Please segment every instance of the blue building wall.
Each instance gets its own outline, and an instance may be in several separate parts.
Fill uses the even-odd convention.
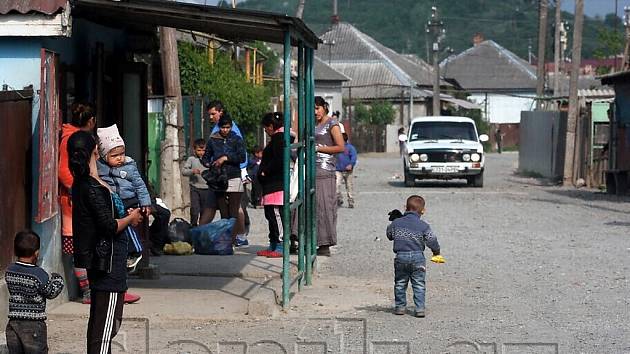
[[[101,42],[106,52],[123,52],[126,44],[126,35],[124,31],[103,26],[79,19],[74,19],[72,37],[0,37],[0,85],[7,84],[9,90],[17,90],[32,85],[35,95],[32,105],[32,149],[33,153],[31,161],[24,161],[31,164],[32,174],[32,205],[31,216],[37,215],[39,187],[39,111],[40,105],[38,93],[41,80],[41,47],[59,54],[60,63],[88,68],[94,55],[96,42]],[[31,228],[41,236],[40,264],[48,271],[62,272],[61,257],[60,210],[57,215],[42,223],[31,222]],[[82,92],[82,97],[94,101],[92,75],[90,81],[80,86],[86,88],[87,92]]]

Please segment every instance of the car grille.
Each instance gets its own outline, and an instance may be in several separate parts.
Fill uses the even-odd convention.
[[[475,151],[449,150],[450,151],[436,151],[418,150],[413,151],[418,154],[422,154],[423,153],[428,155],[428,162],[463,162],[462,155],[465,153],[471,154],[477,152]]]

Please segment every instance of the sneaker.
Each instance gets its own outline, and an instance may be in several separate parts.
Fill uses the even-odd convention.
[[[257,251],[256,254],[258,256],[262,256],[266,257],[273,251],[269,249],[267,249],[265,250]]]
[[[354,208],[354,204],[350,204],[349,203],[348,208]]]
[[[404,315],[406,312],[406,308],[402,307],[396,307],[394,310],[394,314],[397,315]]]
[[[272,250],[265,256],[268,258],[282,258],[283,256],[283,249],[281,245]]]
[[[129,256],[127,259],[127,268],[131,269],[131,271],[134,271],[137,265],[142,258],[142,254],[135,256]]]
[[[342,206],[343,204],[343,200],[337,200],[337,206]]]
[[[249,246],[249,243],[247,239],[243,236],[240,236],[240,235],[236,237],[234,244],[235,247],[245,247]]]
[[[85,294],[82,297],[81,303],[84,304],[91,304],[91,296],[89,292]]]
[[[125,304],[129,304],[134,303],[140,300],[142,298],[138,295],[134,294],[126,292],[125,291],[124,298],[124,302]]]
[[[414,314],[414,316],[420,318],[424,318],[425,316],[425,311],[423,310],[416,310]]]

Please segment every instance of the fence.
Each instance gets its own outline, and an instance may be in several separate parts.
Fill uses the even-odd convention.
[[[352,126],[352,135],[351,139],[353,144],[359,152],[363,153],[368,152],[386,152],[386,125],[373,125],[357,124]]]

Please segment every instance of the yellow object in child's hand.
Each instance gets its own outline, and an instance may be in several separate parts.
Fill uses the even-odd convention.
[[[445,260],[443,256],[441,255],[436,255],[431,258],[431,260],[432,262],[437,263],[445,263]]]

